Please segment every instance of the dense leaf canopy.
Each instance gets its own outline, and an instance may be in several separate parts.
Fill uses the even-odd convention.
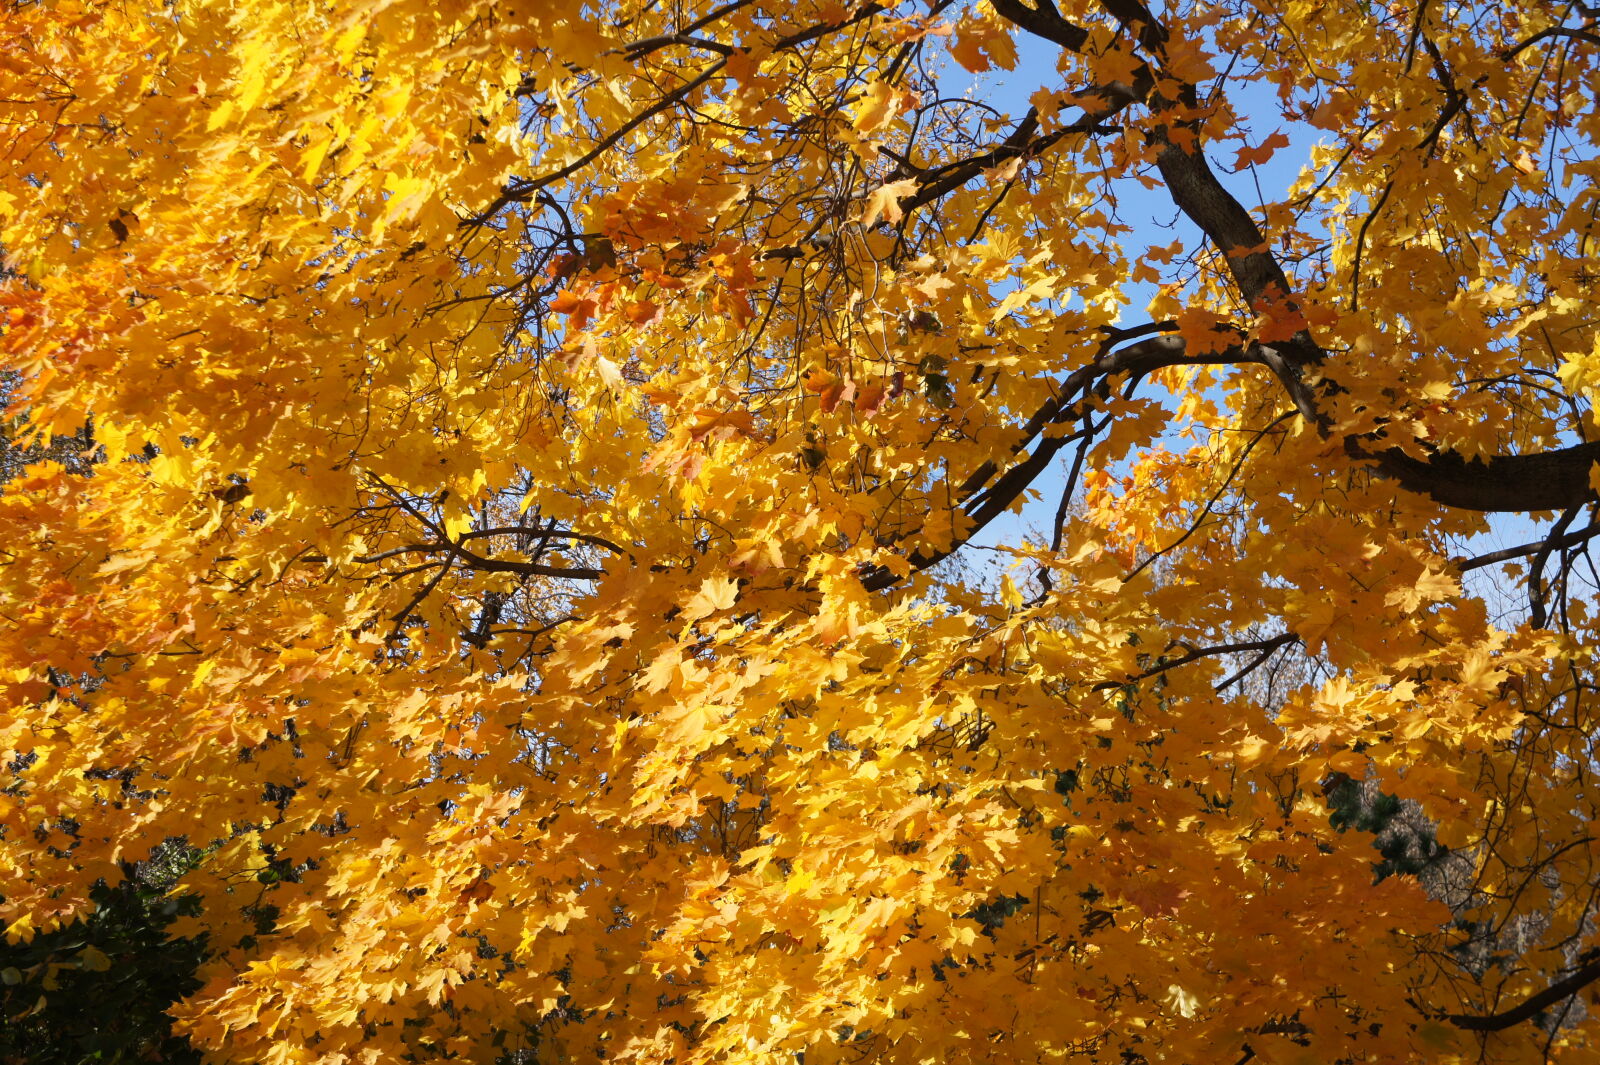
[[[12,958],[105,915],[104,900],[176,854],[160,929],[205,954],[192,984],[174,978],[176,1033],[219,1062],[1091,1062],[1600,1061],[1594,731],[1592,395],[1598,389],[1599,11],[1583,3],[1188,0],[605,0],[172,0],[158,4],[10,1],[0,11],[0,234],[9,446],[0,510],[0,913]],[[66,980],[141,962],[83,945],[6,968],[5,1008],[41,1014]],[[1472,557],[1491,512],[1516,513],[1527,545]],[[1012,109],[985,92],[1024,50],[1047,58],[1010,73]]]

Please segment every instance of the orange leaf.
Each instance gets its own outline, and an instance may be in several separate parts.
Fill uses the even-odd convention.
[[[1280,132],[1276,132],[1265,139],[1258,147],[1252,148],[1246,146],[1238,151],[1234,164],[1235,169],[1260,165],[1268,161],[1277,149],[1287,147],[1290,142],[1288,136]]]
[[[549,309],[554,313],[567,315],[572,328],[581,329],[595,313],[597,306],[596,300],[581,297],[569,290],[564,290],[549,302]]]

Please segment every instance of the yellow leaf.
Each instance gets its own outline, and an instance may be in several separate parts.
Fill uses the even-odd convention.
[[[738,596],[738,585],[736,581],[728,578],[708,578],[703,581],[699,590],[684,608],[683,619],[686,623],[692,624],[718,611],[729,609],[733,607]]]
[[[917,192],[920,182],[915,178],[907,178],[880,186],[869,195],[861,223],[864,228],[870,228],[881,219],[891,224],[900,222],[905,217],[899,202],[912,196]]]
[[[917,101],[916,95],[908,90],[885,81],[875,80],[868,84],[854,112],[853,124],[860,133],[869,134],[881,130],[897,117],[915,105]]]
[[[642,676],[642,686],[644,690],[652,693],[666,690],[681,672],[682,660],[679,650],[674,646],[668,648],[653,659]]]
[[[111,967],[111,959],[95,945],[91,944],[83,947],[79,954],[80,961],[83,968],[95,972],[101,972],[108,971]]]

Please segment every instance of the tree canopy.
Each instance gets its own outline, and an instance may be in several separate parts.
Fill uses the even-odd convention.
[[[217,1062],[1303,1062],[1600,1060],[1595,674],[1597,320],[1600,11],[1586,4],[1319,0],[670,0],[177,0],[12,2],[0,9],[0,234],[9,479],[0,493],[0,866],[7,1008],[41,1017],[55,994],[142,961],[68,933],[126,919],[104,900],[145,898],[194,974],[166,975],[176,1034]],[[981,78],[1016,67],[1019,45],[1051,59],[1024,68],[1026,106],[999,107]],[[1524,514],[1525,545],[1473,554],[1494,513]]]

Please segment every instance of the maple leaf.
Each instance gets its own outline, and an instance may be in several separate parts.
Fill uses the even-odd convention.
[[[691,624],[719,611],[732,609],[738,597],[738,583],[732,579],[722,578],[708,578],[701,583],[700,588],[684,607],[684,621]]]
[[[567,316],[572,329],[580,331],[596,313],[597,300],[583,297],[570,290],[564,290],[550,301],[549,307],[552,312]]]
[[[641,675],[643,689],[650,692],[659,692],[667,689],[681,673],[681,655],[676,647],[669,647],[653,659],[650,665]]]
[[[1413,613],[1423,604],[1447,599],[1459,593],[1461,583],[1451,575],[1441,572],[1425,570],[1415,580],[1392,590],[1385,596],[1385,604],[1397,607],[1404,613]]]
[[[916,96],[908,90],[885,81],[875,80],[868,85],[855,111],[854,122],[856,129],[862,133],[873,133],[882,129],[915,104]]]
[[[694,412],[692,423],[689,430],[690,439],[696,442],[751,433],[754,428],[754,415],[748,410],[738,409],[700,408]]]
[[[870,228],[880,220],[892,224],[897,223],[905,217],[900,207],[900,202],[916,193],[921,183],[917,178],[907,178],[880,186],[868,196],[861,223],[864,228]]]
[[[1235,169],[1264,165],[1278,150],[1289,146],[1290,141],[1287,135],[1279,131],[1268,136],[1253,148],[1247,146],[1240,149],[1236,155],[1233,165]]]

